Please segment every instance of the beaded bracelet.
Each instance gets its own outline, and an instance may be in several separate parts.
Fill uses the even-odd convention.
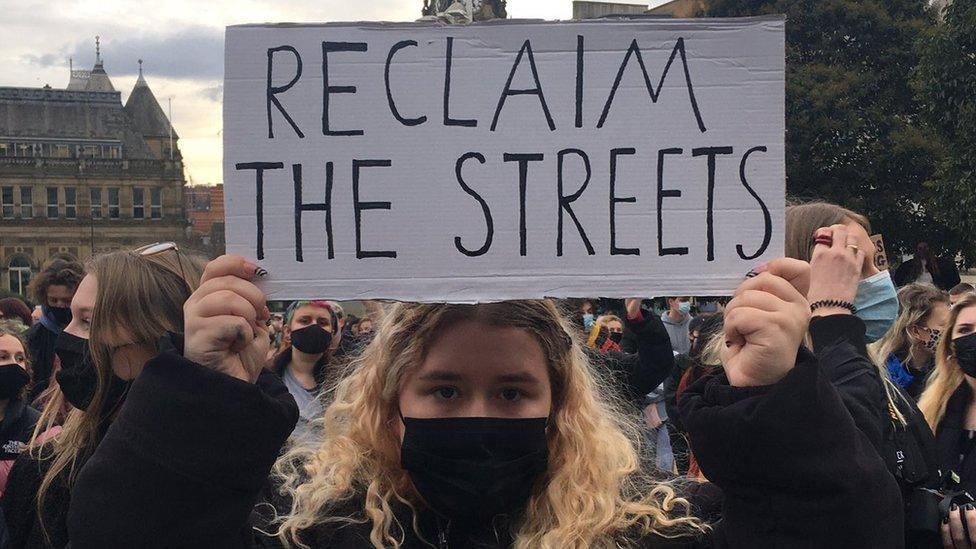
[[[852,303],[839,300],[822,300],[811,304],[810,307],[811,312],[815,311],[820,308],[829,307],[834,307],[843,308],[849,310],[852,314],[856,314],[857,308]]]

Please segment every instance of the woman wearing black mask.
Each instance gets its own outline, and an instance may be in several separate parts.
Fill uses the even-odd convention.
[[[941,339],[936,350],[936,367],[917,404],[936,435],[941,467],[958,475],[959,483],[949,488],[966,490],[970,495],[976,495],[976,426],[976,355],[976,296],[969,296],[953,306],[946,327],[946,336]],[[976,547],[976,510],[970,501],[963,506],[953,505],[943,524],[943,540],[946,548]]]
[[[276,546],[328,548],[401,547],[599,548],[618,547],[897,547],[901,538],[898,491],[879,458],[853,423],[835,391],[819,372],[816,357],[799,348],[811,314],[805,295],[810,267],[788,259],[770,263],[765,273],[743,283],[727,310],[724,375],[701,380],[682,403],[706,475],[725,490],[725,519],[711,528],[694,516],[698,509],[678,494],[694,494],[692,487],[654,482],[641,472],[633,424],[608,400],[572,328],[549,301],[520,301],[478,305],[396,304],[384,319],[373,341],[339,385],[322,421],[326,433],[320,444],[294,446],[275,467],[289,500],[270,523],[257,523],[251,507],[298,416],[297,407],[278,380],[261,371],[268,344],[264,295],[253,283],[259,268],[238,257],[226,256],[209,263],[201,287],[186,304],[186,344],[183,354],[164,353],[149,362],[130,388],[124,408],[78,479],[69,518],[72,547],[231,547]]]
[[[322,414],[322,406],[318,398],[332,356],[331,343],[337,326],[332,309],[328,302],[321,300],[292,302],[285,314],[282,348],[273,360],[273,369],[279,375],[298,405],[300,413],[299,434],[305,433],[309,422]]]
[[[48,402],[35,432],[35,441],[51,424],[66,400],[71,408],[60,433],[44,444],[33,443],[31,449],[20,456],[11,472],[3,507],[10,538],[9,548],[63,548],[69,543],[65,522],[74,482],[117,414],[129,383],[139,375],[145,362],[159,351],[169,333],[180,333],[182,325],[184,302],[199,284],[202,263],[169,243],[149,246],[131,251],[112,252],[92,259],[71,301],[71,322],[59,335],[55,345],[61,368],[55,378],[60,386],[59,395]]]
[[[3,494],[9,474],[15,460],[26,447],[34,428],[40,416],[39,412],[28,406],[24,400],[26,389],[30,381],[28,358],[24,341],[13,323],[0,322],[0,497]]]

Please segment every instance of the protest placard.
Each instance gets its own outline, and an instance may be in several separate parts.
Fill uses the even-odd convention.
[[[887,258],[886,250],[883,238],[883,235],[878,234],[876,235],[871,235],[870,237],[875,247],[876,251],[874,259],[875,267],[882,271],[888,270],[889,266]]]
[[[784,19],[778,17],[717,20],[637,19],[554,23],[509,21],[457,27],[432,23],[278,24],[227,27],[224,98],[224,162],[227,250],[253,258],[271,273],[264,285],[270,298],[392,299],[414,301],[468,301],[583,296],[721,295],[731,292],[749,269],[782,254],[784,197]]]

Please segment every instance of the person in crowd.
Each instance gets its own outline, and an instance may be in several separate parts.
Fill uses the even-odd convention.
[[[305,434],[309,427],[308,423],[321,415],[322,411],[319,395],[326,381],[327,376],[332,373],[329,369],[332,360],[331,349],[333,335],[337,329],[337,321],[328,302],[322,300],[294,301],[285,312],[283,344],[272,364],[273,371],[279,375],[287,388],[298,404],[301,420],[297,434]]]
[[[28,357],[20,323],[15,324],[9,321],[0,321],[0,498],[4,493],[9,473],[17,457],[25,450],[40,416],[39,412],[26,404],[25,400],[26,390],[30,381]]]
[[[935,431],[941,467],[952,472],[946,476],[955,481],[949,488],[964,490],[970,494],[976,494],[976,454],[973,450],[976,439],[976,401],[973,397],[976,386],[976,296],[966,296],[952,308],[946,327],[946,336],[939,342],[936,354],[936,368],[919,401],[919,406],[931,428]],[[951,549],[976,546],[976,511],[970,499],[953,503],[942,525],[944,546]]]
[[[969,283],[961,282],[949,290],[949,294],[950,304],[953,306],[967,296],[976,294],[976,287]]]
[[[70,304],[75,291],[84,275],[84,269],[80,263],[61,259],[54,259],[30,283],[29,290],[35,302],[42,306],[42,315],[37,323],[31,327],[26,338],[32,361],[34,383],[29,392],[28,400],[32,401],[46,389],[50,378],[55,369],[55,358],[54,347],[55,341],[62,330],[71,320]]]
[[[360,319],[356,325],[356,335],[361,339],[367,339],[371,338],[374,330],[372,318],[365,317]]]
[[[250,282],[259,268],[239,257],[226,256],[209,263],[201,287],[186,304],[184,352],[164,352],[148,363],[131,387],[125,404],[90,460],[78,474],[68,518],[72,548],[121,547],[301,546],[306,547],[553,547],[582,549],[596,547],[898,547],[901,543],[900,497],[881,459],[854,424],[839,395],[821,373],[816,357],[801,347],[811,314],[806,298],[810,267],[794,260],[773,261],[762,274],[743,283],[726,311],[724,375],[706,377],[691,387],[681,404],[703,470],[714,484],[677,485],[650,480],[641,470],[632,423],[614,406],[587,360],[575,332],[550,301],[518,301],[473,305],[400,303],[392,307],[372,343],[338,386],[322,421],[326,432],[320,444],[293,446],[279,461],[279,451],[298,419],[297,405],[281,383],[261,373],[267,345],[263,294]],[[251,508],[275,462],[285,499],[270,524]],[[714,522],[703,516],[698,496],[710,485],[723,489],[723,520]],[[230,291],[238,295],[214,300],[211,295]]]
[[[679,354],[686,354],[690,351],[689,328],[692,319],[691,308],[692,305],[690,297],[671,297],[667,298],[668,310],[662,314],[661,319],[667,330],[671,340],[671,344],[674,351]]]
[[[11,297],[0,299],[0,320],[4,320],[8,322],[16,322],[25,331],[32,325],[31,316],[31,309],[20,298]]]
[[[699,379],[721,368],[720,352],[724,342],[721,337],[723,321],[723,313],[696,316],[690,326],[691,349],[689,353],[675,357],[675,366],[664,383],[665,409],[670,440],[675,460],[675,466],[679,474],[687,474],[698,477],[698,470],[689,447],[687,431],[681,421],[677,403],[678,396]]]
[[[344,356],[346,349],[343,344],[343,340],[346,330],[346,317],[345,312],[341,305],[335,301],[327,301],[332,311],[336,318],[336,324],[337,328],[334,332],[330,348],[333,358],[339,358]]]
[[[824,270],[820,277],[829,289],[826,294],[848,296],[850,308],[824,308],[834,314],[812,319],[810,329],[810,342],[826,375],[838,390],[857,426],[874,444],[900,488],[905,505],[906,545],[910,547],[929,547],[939,542],[938,517],[932,518],[917,500],[925,497],[925,489],[937,487],[940,481],[934,438],[915,402],[890,379],[886,365],[873,360],[865,344],[881,338],[895,323],[899,305],[895,287],[887,271],[879,271],[874,263],[875,248],[870,238],[871,230],[869,220],[860,214],[830,203],[815,202],[787,207],[786,214],[786,251],[789,256],[811,262],[813,273],[822,271],[813,264],[836,265]],[[811,303],[818,300],[817,295],[807,295]]]
[[[587,299],[579,300],[578,307],[583,329],[588,332],[592,327],[596,319],[596,310],[594,301]]]
[[[147,360],[164,348],[180,345],[179,337],[171,336],[182,332],[184,301],[199,287],[203,262],[180,251],[172,242],[98,255],[91,260],[71,302],[71,321],[59,335],[55,346],[61,369],[55,378],[64,398],[72,407],[61,432],[44,444],[37,444],[38,428],[30,450],[19,456],[10,472],[2,502],[3,514],[7,522],[10,548],[65,548],[69,543],[66,521],[72,490],[78,475],[102,440],[106,430],[115,420],[131,381],[140,375]],[[38,425],[47,424],[45,417],[59,413],[57,402],[51,401],[43,412]],[[197,442],[188,438],[183,444],[185,452]],[[219,301],[223,297],[217,291],[209,299]],[[167,406],[180,407],[180,400],[173,400]]]
[[[927,242],[919,242],[916,247],[916,253],[912,259],[904,262],[897,269],[894,277],[896,285],[901,286],[913,283],[931,284],[944,291],[949,290],[960,283],[961,279],[955,262],[948,258],[939,257],[932,251]]]
[[[33,310],[31,314],[31,326],[39,322],[43,314],[43,309],[41,305],[36,305]]]
[[[911,284],[901,288],[898,293],[901,311],[892,328],[882,339],[870,345],[869,350],[875,362],[884,365],[892,381],[914,400],[918,399],[925,387],[928,376],[935,368],[935,352],[950,314],[950,303],[948,293],[928,284]]]

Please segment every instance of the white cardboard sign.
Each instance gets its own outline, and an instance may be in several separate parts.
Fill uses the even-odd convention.
[[[390,24],[248,25],[227,27],[224,99],[224,163],[227,249],[254,259],[271,273],[264,287],[270,298],[392,299],[410,301],[487,301],[541,297],[695,295],[729,294],[752,267],[782,254],[784,198],[784,19],[776,18],[671,20],[653,19],[553,23],[511,21],[460,26],[419,23]]]

